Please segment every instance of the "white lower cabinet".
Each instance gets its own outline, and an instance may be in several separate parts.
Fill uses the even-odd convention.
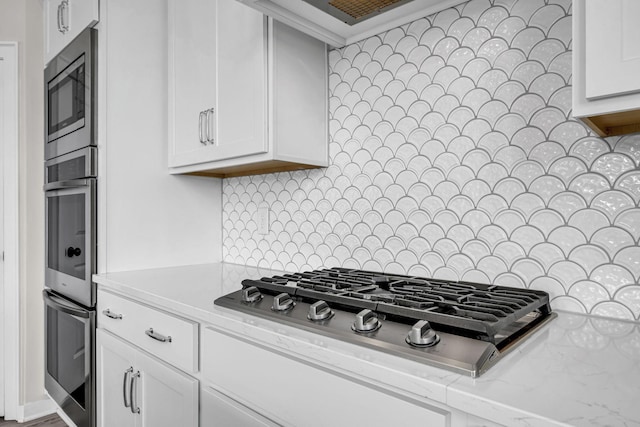
[[[98,427],[176,427],[198,427],[198,400],[199,384],[198,380],[147,354],[121,339],[102,329],[97,329],[97,393]]]
[[[379,427],[416,425],[434,427],[451,425],[451,415],[448,410],[400,395],[348,377],[343,377],[339,373],[323,369],[246,342],[209,327],[202,327],[202,374],[203,380],[216,386],[235,400],[279,424],[291,426],[362,426]]]
[[[232,426],[255,427],[275,427],[278,425],[274,423],[209,386],[202,385],[201,394],[201,427],[228,427]]]

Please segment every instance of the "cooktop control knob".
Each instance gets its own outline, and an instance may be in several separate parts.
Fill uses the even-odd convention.
[[[428,321],[424,320],[421,320],[414,324],[405,341],[412,346],[419,347],[427,347],[432,346],[438,343],[440,339],[436,333],[431,327]]]
[[[359,333],[370,333],[378,330],[381,326],[381,324],[376,313],[369,309],[365,309],[356,314],[355,322],[352,326],[352,330]]]
[[[258,301],[262,299],[262,295],[258,288],[254,286],[250,286],[242,290],[242,301],[246,303],[253,303]]]
[[[320,300],[316,302],[309,307],[309,311],[307,317],[309,320],[316,321],[321,321],[326,320],[332,317],[334,313],[325,301]]]
[[[295,303],[289,294],[285,293],[282,293],[274,297],[273,302],[271,309],[275,311],[279,311],[281,312],[286,311],[294,307]]]

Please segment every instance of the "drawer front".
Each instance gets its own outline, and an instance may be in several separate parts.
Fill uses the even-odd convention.
[[[348,425],[377,427],[400,426],[415,426],[446,427],[451,425],[451,415],[447,410],[433,406],[345,378],[338,373],[330,372],[237,339],[210,327],[202,327],[202,374],[205,381],[214,385],[230,397],[256,412],[282,425],[316,427]]]
[[[97,304],[98,318],[98,327],[105,329],[143,349],[157,357],[187,372],[198,372],[198,323],[190,321],[134,301],[103,291],[99,291]]]

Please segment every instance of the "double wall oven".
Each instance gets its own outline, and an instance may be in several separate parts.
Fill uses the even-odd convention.
[[[45,279],[43,295],[45,307],[45,389],[77,427],[95,426],[95,317],[96,289],[91,277],[96,271],[97,226],[97,150],[95,134],[96,30],[87,29],[49,63],[45,71],[45,129]]]

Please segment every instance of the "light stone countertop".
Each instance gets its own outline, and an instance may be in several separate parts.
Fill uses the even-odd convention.
[[[314,334],[259,318],[214,306],[213,301],[220,296],[240,289],[242,279],[269,276],[279,273],[271,270],[221,263],[101,274],[93,276],[100,289],[109,290],[253,340],[262,345],[374,385],[383,386],[409,398],[428,399],[507,426],[544,426],[548,425],[597,426],[640,426],[640,324],[631,323],[560,312],[559,316],[512,351],[487,372],[476,379]]]

